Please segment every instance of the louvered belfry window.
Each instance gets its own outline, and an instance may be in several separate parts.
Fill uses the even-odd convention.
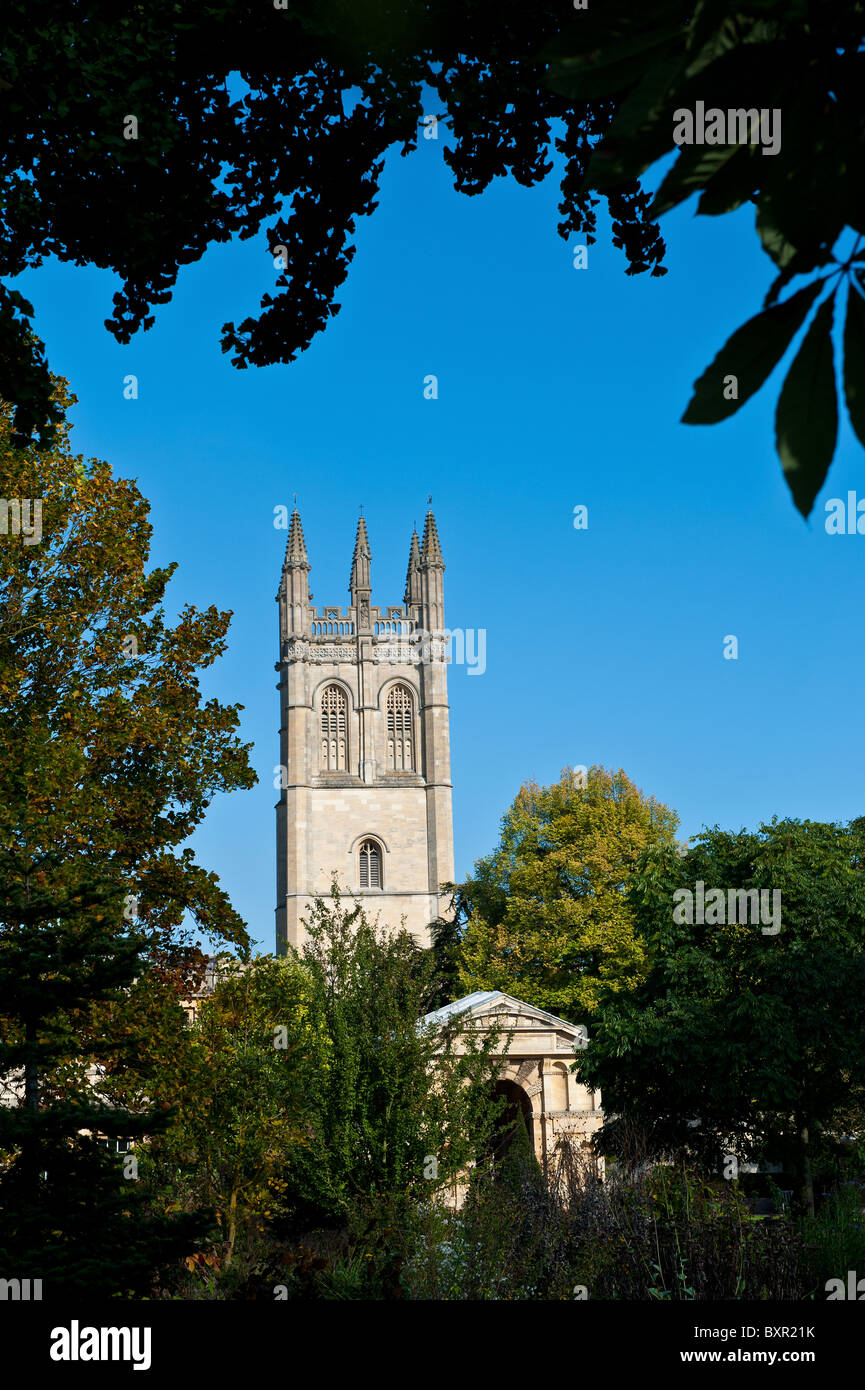
[[[347,766],[347,700],[344,692],[338,685],[330,685],[323,691],[321,702],[321,766],[324,771],[345,771]]]
[[[414,771],[413,743],[414,739],[414,718],[412,693],[404,686],[399,685],[391,688],[387,698],[387,766],[389,771]]]
[[[360,884],[361,888],[381,888],[382,882],[381,849],[375,841],[367,840],[361,844],[359,854]]]

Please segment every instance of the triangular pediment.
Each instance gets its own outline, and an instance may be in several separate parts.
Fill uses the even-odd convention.
[[[584,1026],[572,1024],[561,1018],[500,991],[479,991],[454,1002],[426,1016],[423,1022],[429,1026],[443,1025],[457,1016],[469,1015],[476,1024],[488,1019],[490,1024],[496,1024],[507,1030],[553,1030],[558,1034],[576,1039],[585,1035]]]

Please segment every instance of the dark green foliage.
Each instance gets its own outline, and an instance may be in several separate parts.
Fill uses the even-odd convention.
[[[766,308],[736,331],[695,385],[693,397],[683,417],[684,422],[690,424],[711,424],[729,417],[760,388],[786,351],[795,335],[801,327],[824,283],[820,280],[795,293],[782,303]],[[737,396],[726,400],[724,393],[725,377],[736,376]]]
[[[810,1275],[814,1283],[818,1299],[824,1299],[827,1280],[842,1278],[846,1281],[847,1271],[856,1270],[860,1276],[865,1267],[865,1185],[861,1182],[850,1182],[834,1190],[825,1202],[818,1217],[805,1219],[801,1224]]]
[[[277,1287],[288,1297],[400,1298],[402,1255],[395,1234],[417,1209],[445,1195],[488,1139],[502,1103],[493,1095],[499,1034],[473,1034],[465,1019],[437,1029],[421,1026],[438,978],[431,953],[420,950],[409,935],[370,925],[357,901],[344,902],[335,888],[329,900],[316,900],[303,953],[282,959],[262,957],[222,973],[189,1034],[187,1084],[180,1092],[178,1124],[150,1145],[141,1168],[153,1209],[213,1207],[219,1227],[218,1239],[166,1279],[163,1290],[169,1297],[272,1298]]]
[[[453,885],[445,885],[454,892],[449,914],[433,922],[430,927],[432,943],[428,952],[432,965],[432,975],[426,1007],[428,1013],[458,999],[462,994],[459,971],[461,937],[465,922],[465,914],[460,889]]]
[[[780,113],[780,147],[767,155],[758,143],[738,143],[739,131],[724,144],[683,143],[648,213],[655,218],[697,193],[697,214],[717,216],[753,203],[758,236],[778,271],[765,300],[767,310],[794,277],[830,266],[833,277],[846,277],[853,297],[853,273],[865,228],[865,194],[860,176],[865,129],[861,92],[865,73],[865,6],[859,1],[833,6],[809,0],[767,0],[693,4],[677,0],[647,6],[636,1],[611,7],[599,5],[573,16],[543,54],[552,63],[548,82],[575,103],[609,101],[616,115],[591,154],[583,185],[608,194],[642,176],[660,157],[674,150],[674,118],[681,112],[750,110]],[[790,370],[777,412],[777,448],[796,507],[807,518],[832,460],[837,421],[830,336],[831,310],[824,305]],[[691,424],[713,423],[735,412],[765,380],[801,322],[798,301],[785,342],[782,316],[758,315],[734,333],[700,380],[682,420]],[[864,361],[855,331],[845,339],[845,378],[851,382],[854,401]],[[858,238],[847,260],[837,260],[834,249],[845,227]],[[738,393],[722,393],[726,375],[738,377]],[[822,276],[809,289],[815,292],[826,283]]]
[[[445,154],[457,189],[473,196],[504,174],[529,187],[551,173],[553,149],[564,154],[559,233],[594,239],[595,201],[581,185],[591,142],[608,127],[614,108],[606,102],[576,106],[543,85],[533,54],[561,27],[561,4],[545,0],[529,9],[515,0],[495,7],[409,0],[385,8],[339,0],[289,0],[286,5],[160,0],[126,11],[107,0],[91,0],[85,10],[48,0],[36,11],[22,0],[8,0],[0,28],[0,243],[0,276],[11,277],[50,258],[114,269],[122,281],[105,325],[121,344],[154,322],[154,308],[169,301],[180,266],[197,260],[215,242],[259,236],[263,289],[258,316],[224,323],[221,345],[239,368],[292,361],[340,308],[335,298],[353,260],[356,219],[375,211],[385,155],[395,147],[404,155],[416,146],[425,109],[447,114],[452,137]],[[11,291],[0,304],[0,396],[15,403],[18,436],[37,431],[49,443],[56,423],[41,342],[27,336],[31,307]],[[648,198],[633,180],[610,198],[615,244],[625,249],[629,272],[659,272],[664,242],[646,214]],[[137,138],[125,138],[130,114],[138,120]],[[273,266],[276,247],[284,247],[285,268]],[[563,123],[557,139],[550,129],[556,117]]]
[[[722,1152],[795,1160],[805,1203],[810,1204],[809,1153],[830,1141],[829,1133],[865,1075],[865,858],[861,821],[848,826],[775,820],[754,834],[707,831],[683,859],[662,848],[646,854],[633,894],[638,922],[653,960],[649,977],[632,995],[607,999],[593,1018],[591,1046],[575,1063],[583,1083],[603,1089],[608,1120],[602,1140],[608,1152],[621,1151],[620,1136],[633,1124],[648,1136],[648,1152],[698,1153],[719,1172]],[[706,888],[776,890],[781,893],[781,926],[778,934],[764,933],[760,924],[674,921],[676,891],[694,889],[699,880]]]
[[[862,178],[864,4],[778,0],[594,4],[576,13],[558,3],[447,4],[410,0],[385,8],[339,0],[288,0],[285,7],[165,0],[125,13],[103,0],[76,7],[8,1],[0,35],[0,179],[1,275],[9,278],[49,257],[112,268],[122,279],[106,326],[122,344],[154,322],[154,307],[169,301],[180,267],[230,237],[260,237],[263,284],[258,316],[224,323],[221,344],[237,367],[293,361],[340,309],[335,297],[355,254],[356,219],[375,211],[385,156],[415,150],[425,113],[446,120],[450,139],[443,152],[458,191],[475,196],[501,176],[530,187],[551,175],[554,154],[562,155],[558,233],[595,242],[597,192],[608,200],[614,244],[627,255],[627,273],[666,274],[657,217],[697,193],[697,213],[718,216],[753,203],[759,240],[778,272],[765,300],[768,308],[795,276],[826,268],[850,278],[859,243],[842,265],[833,251],[844,228],[865,235]],[[41,344],[28,327],[33,308],[14,290],[0,288],[0,396],[14,403],[16,437],[50,443],[59,422]],[[639,182],[651,165],[675,149],[673,115],[701,101],[706,108],[781,111],[781,149],[766,157],[757,144],[683,145],[653,202]],[[807,517],[824,475],[833,408],[826,373],[818,372],[806,406],[780,420],[779,449],[798,509]],[[711,423],[704,377],[684,418],[690,423]],[[715,402],[727,416],[757,388]],[[854,396],[862,365],[844,368]],[[730,368],[748,376],[748,359]]]
[[[171,1114],[150,1109],[133,1112],[106,1102],[85,1067],[99,1057],[111,1062],[112,1045],[82,1044],[88,1018],[109,1001],[120,1001],[124,990],[144,968],[145,938],[139,933],[118,931],[121,907],[115,886],[83,881],[67,901],[58,901],[33,887],[20,891],[7,883],[2,917],[15,922],[0,934],[0,1073],[10,1103],[0,1107],[0,1267],[16,1277],[43,1279],[43,1298],[146,1295],[159,1268],[191,1250],[208,1230],[199,1213],[177,1217],[147,1211],[145,1198],[136,1187],[134,1164],[108,1151],[100,1139],[137,1138],[165,1129]],[[146,1046],[140,1037],[127,1039],[127,1046]]]
[[[491,1096],[497,1069],[494,1054],[497,1036],[464,1034],[460,1049],[456,1044],[464,1020],[436,1030],[419,1025],[433,986],[435,963],[423,956],[408,933],[379,931],[368,922],[357,902],[346,908],[334,886],[330,901],[317,900],[308,925],[309,937],[301,956],[310,978],[307,1030],[297,1078],[307,1104],[308,1142],[293,1149],[289,1172],[290,1186],[325,1215],[345,1219],[351,1211],[379,1215],[431,1196],[455,1180],[493,1125],[499,1105]]]
[[[838,421],[832,336],[834,297],[829,297],[819,308],[792,363],[779,397],[776,416],[776,445],[794,501],[802,514],[807,516],[828,472],[835,449]]]
[[[189,1253],[211,1235],[209,1221],[200,1213],[173,1215],[154,1213],[132,1179],[124,1177],[124,1156],[111,1152],[96,1139],[76,1134],[81,1125],[97,1125],[107,1135],[155,1130],[169,1117],[128,1118],[123,1112],[53,1107],[49,1115],[53,1134],[44,1123],[37,1128],[38,1168],[34,1179],[24,1157],[20,1158],[0,1179],[0,1266],[9,1276],[43,1279],[43,1300],[52,1302],[69,1298],[148,1297],[158,1272]],[[27,1153],[28,1133],[22,1116],[13,1117],[18,1122],[0,1127],[0,1145],[4,1150],[14,1145],[23,1156]]]
[[[199,866],[185,842],[202,818],[214,790],[253,784],[246,750],[235,738],[238,710],[202,699],[197,674],[223,650],[229,614],[188,609],[172,627],[161,604],[172,569],[147,570],[150,535],[146,503],[132,483],[114,478],[106,464],[72,455],[64,413],[73,400],[59,380],[51,386],[62,421],[57,446],[48,451],[16,447],[8,405],[0,408],[0,496],[40,498],[40,544],[0,546],[0,1048],[0,1077],[8,1104],[0,1106],[0,1235],[3,1268],[44,1279],[47,1297],[74,1289],[81,1294],[142,1292],[165,1260],[192,1249],[201,1220],[148,1212],[134,1180],[97,1143],[98,1136],[150,1137],[165,1127],[171,1103],[155,1101],[156,1073],[172,1073],[171,1044],[183,1019],[176,995],[195,953],[182,924],[187,911],[204,931],[246,947],[247,931],[212,873]],[[147,982],[158,979],[153,1008],[146,1007]]]

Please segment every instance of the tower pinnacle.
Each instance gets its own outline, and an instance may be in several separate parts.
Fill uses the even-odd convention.
[[[444,567],[443,558],[434,515],[431,508],[426,515],[423,538],[421,556],[422,563],[425,567],[431,565]]]
[[[404,603],[409,607],[418,604],[422,601],[421,582],[421,558],[419,540],[416,529],[413,529],[411,541],[404,596]]]
[[[370,570],[371,554],[364,516],[360,515],[358,523],[350,580],[350,589],[354,600],[355,591],[365,590],[368,594],[370,588]]]
[[[285,555],[284,568],[310,568],[303,530],[299,513],[296,506],[291,514]]]

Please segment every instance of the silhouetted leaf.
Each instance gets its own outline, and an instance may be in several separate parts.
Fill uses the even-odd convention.
[[[580,31],[587,27],[581,24],[545,46],[539,56],[551,64],[547,79],[550,89],[577,102],[589,101],[618,94],[642,79],[653,63],[668,58],[670,48],[681,38],[681,25],[676,24],[648,27],[639,32],[625,34],[599,49],[583,52],[587,36]],[[572,51],[563,53],[570,46]]]
[[[730,417],[759,389],[783,355],[805,318],[825,282],[825,278],[821,278],[796,293],[782,304],[763,311],[749,320],[732,335],[703,374],[695,383],[693,396],[682,418],[684,424],[713,424]],[[727,400],[724,396],[724,381],[728,376],[735,376],[737,385],[737,398]]]
[[[697,215],[719,216],[736,209],[753,198],[753,190],[757,181],[754,175],[754,159],[752,151],[746,146],[741,146],[734,150],[733,157],[723,163],[707,184],[698,202],[696,211]]]
[[[865,444],[865,303],[860,292],[851,283],[848,292],[844,337],[844,383],[845,397],[851,425],[861,443]],[[861,277],[857,275],[857,281],[861,284]]]
[[[649,216],[657,217],[668,211],[699,189],[703,189],[725,164],[740,150],[736,145],[717,145],[713,146],[690,146],[683,149],[664,179],[649,209]]]
[[[835,448],[838,420],[832,337],[834,293],[820,307],[790,368],[780,394],[776,414],[776,446],[797,509],[807,518],[828,471]]]
[[[764,207],[758,207],[756,222],[756,228],[761,239],[763,248],[772,259],[778,269],[784,271],[796,255],[796,247],[792,245],[772,220]]]
[[[590,184],[598,190],[613,190],[621,183],[626,172],[632,177],[636,177],[668,151],[670,142],[670,133],[666,121],[661,118],[669,103],[669,93],[681,68],[681,57],[673,55],[651,67],[620,104],[613,121],[601,144],[596,147],[588,166],[587,177]]]

